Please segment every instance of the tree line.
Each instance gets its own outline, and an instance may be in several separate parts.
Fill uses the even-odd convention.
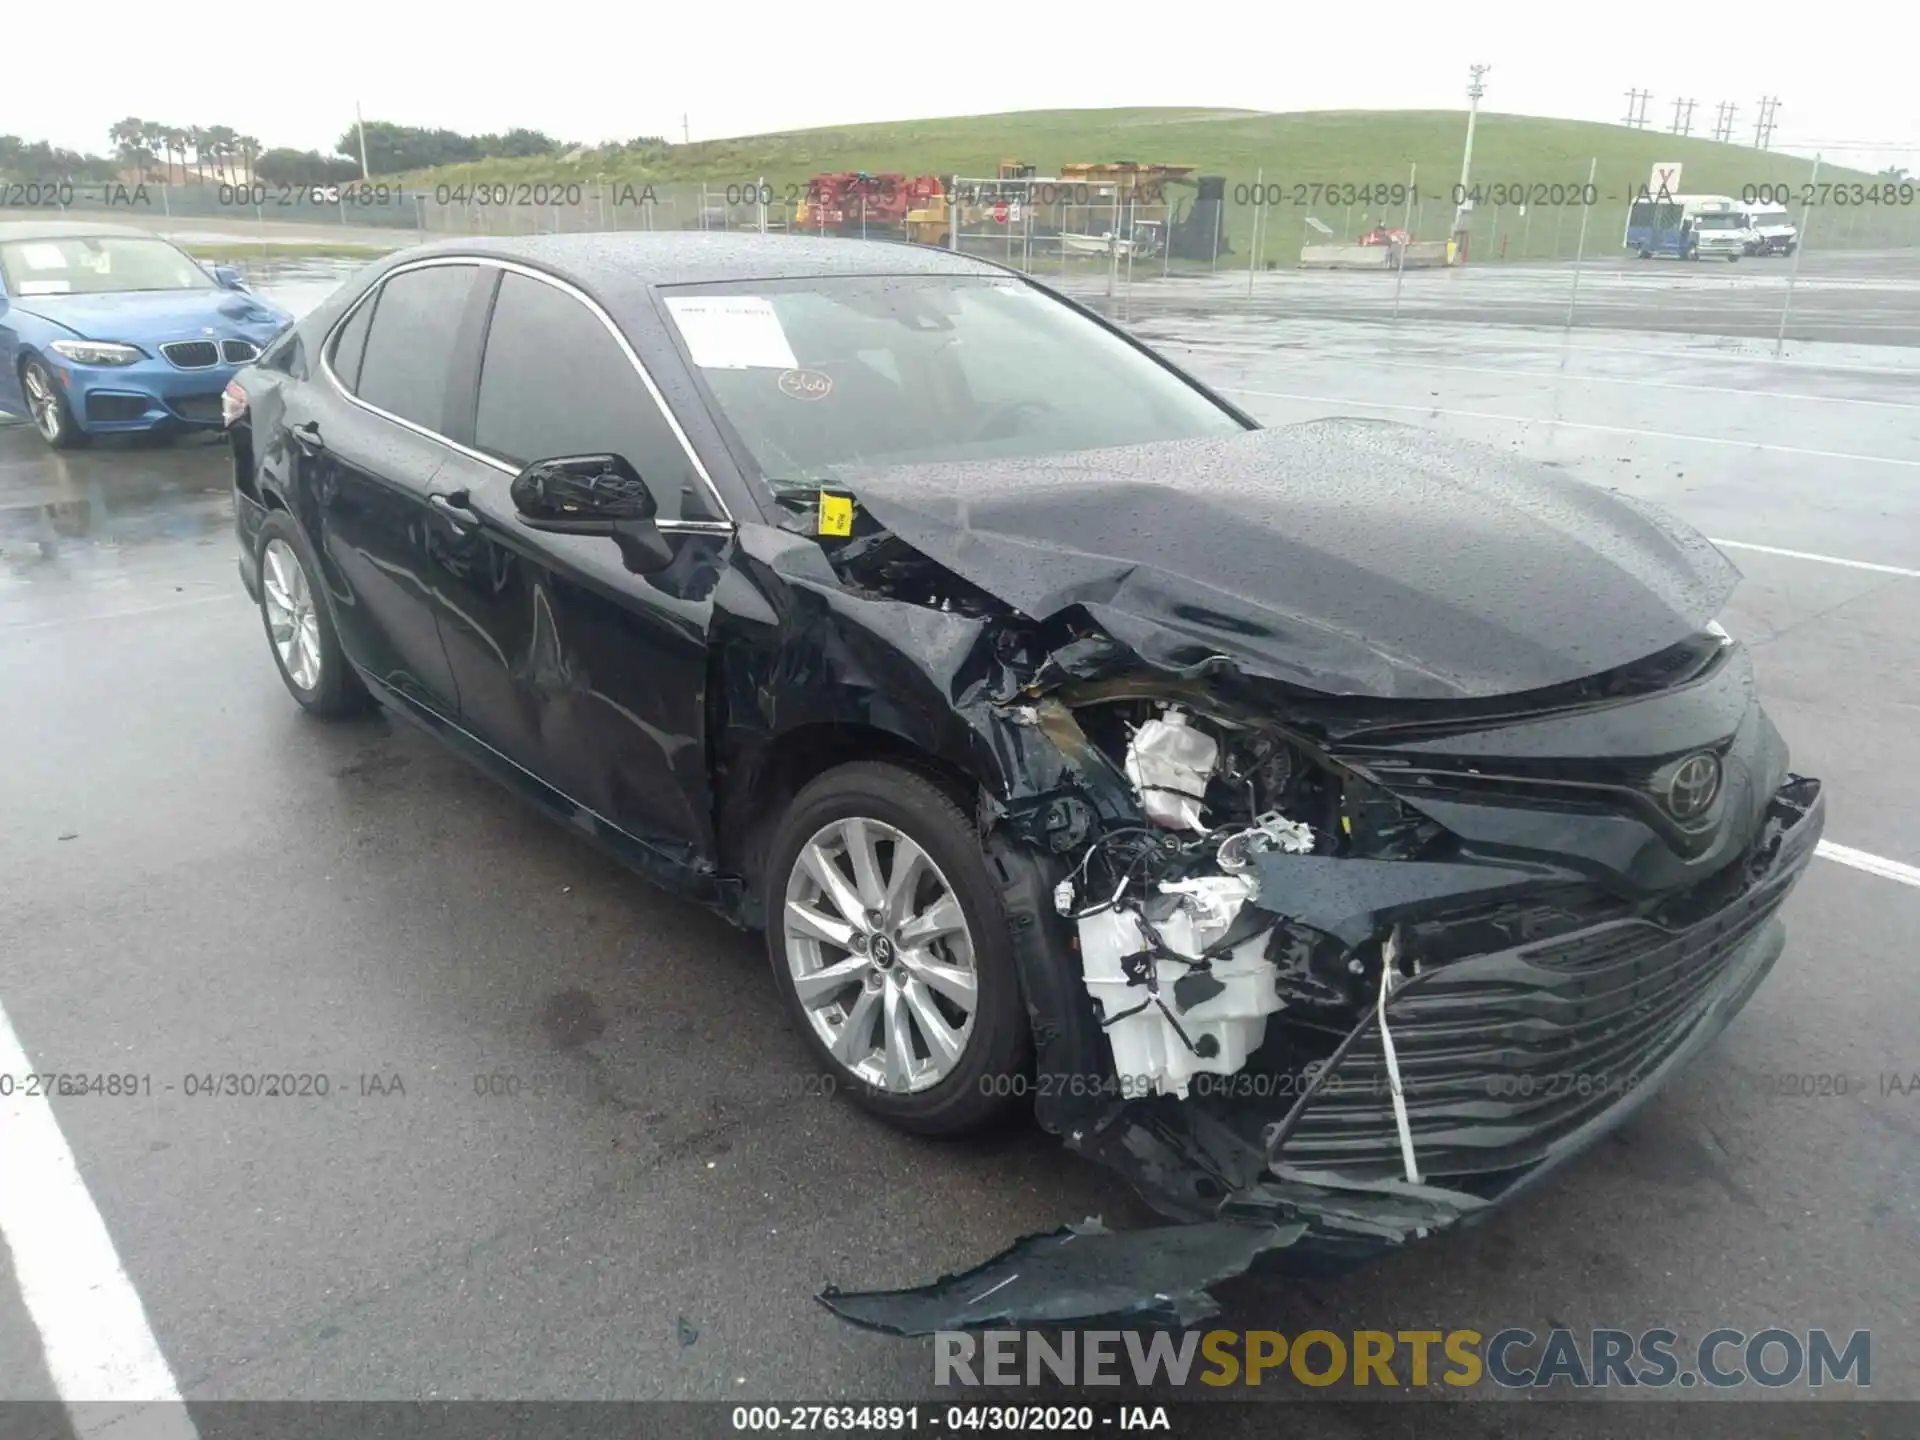
[[[112,181],[131,171],[139,180],[168,183],[236,183],[251,180],[297,184],[339,183],[361,178],[362,133],[358,125],[345,129],[332,154],[263,145],[257,138],[224,125],[179,126],[128,116],[109,127],[110,155],[87,154],[0,134],[0,174],[37,180]],[[374,178],[445,165],[497,159],[553,157],[574,148],[536,130],[521,128],[470,136],[453,130],[370,121],[363,126],[366,173]],[[630,141],[620,149],[665,149],[667,141],[650,135]]]

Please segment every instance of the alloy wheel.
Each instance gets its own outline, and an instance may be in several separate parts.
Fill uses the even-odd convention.
[[[263,554],[262,595],[271,639],[284,669],[297,687],[305,692],[317,689],[321,678],[321,655],[318,621],[305,572],[296,554],[283,538],[271,538]]]
[[[859,1081],[893,1093],[917,1093],[937,1085],[958,1067],[971,1036],[979,999],[973,938],[961,903],[945,876],[924,849],[899,829],[872,818],[853,816],[829,822],[801,846],[786,883],[783,923],[786,961],[798,1000],[817,1036],[837,1061]]]
[[[22,377],[31,418],[36,427],[46,440],[56,443],[61,437],[63,426],[59,397],[50,387],[44,371],[35,363],[25,367]]]

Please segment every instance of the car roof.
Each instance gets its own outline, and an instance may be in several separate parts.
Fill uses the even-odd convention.
[[[858,275],[1002,275],[1000,267],[934,247],[884,241],[732,232],[633,231],[503,237],[465,237],[416,247],[393,259],[402,260],[434,253],[470,253],[514,259],[577,281],[590,290],[631,288],[636,282],[653,286]]]
[[[97,222],[59,220],[51,221],[0,222],[0,242],[97,236],[121,236],[159,239],[152,232],[136,227]]]

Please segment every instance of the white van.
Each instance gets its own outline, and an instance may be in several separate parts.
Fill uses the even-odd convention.
[[[1746,207],[1728,196],[1686,196],[1676,198],[1682,203],[1684,222],[1690,231],[1691,247],[1696,259],[1720,258],[1734,262],[1750,251],[1756,238],[1748,223]]]
[[[1797,245],[1797,231],[1784,205],[1756,203],[1746,206],[1744,218],[1754,237],[1747,253],[1758,255],[1777,254],[1792,255]]]

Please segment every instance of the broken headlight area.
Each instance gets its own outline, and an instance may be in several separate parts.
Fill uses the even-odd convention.
[[[1825,817],[1819,782],[1784,775],[1738,856],[1690,884],[1639,894],[1537,845],[1470,846],[1300,728],[1182,687],[1111,678],[1070,683],[1004,708],[1009,727],[1047,756],[1035,792],[985,804],[981,821],[1035,862],[1024,900],[1008,907],[1022,933],[1041,1077],[1035,1114],[1075,1151],[1120,1173],[1175,1228],[1143,1230],[1112,1250],[1121,1274],[1077,1257],[1056,1285],[1035,1283],[1036,1244],[1058,1271],[1077,1241],[1030,1239],[965,1276],[906,1291],[832,1295],[829,1306],[855,1322],[909,1333],[981,1323],[962,1303],[978,1281],[1034,1289],[1033,1306],[1003,1319],[1166,1312],[1185,1322],[1209,1312],[1222,1247],[1258,1268],[1315,1274],[1361,1263],[1403,1243],[1477,1220],[1611,1130],[1726,1026],[1771,966],[1784,941],[1776,913],[1811,857]],[[1246,1227],[1241,1240],[1213,1239],[1191,1287],[1168,1290],[1189,1227],[1217,1237],[1219,1226]],[[1135,1269],[1153,1284],[1114,1308]]]
[[[1089,838],[1051,896],[1055,911],[1071,924],[1082,976],[1110,1050],[1116,1086],[1124,1098],[1187,1097],[1244,1071],[1265,1046],[1269,1018],[1293,1007],[1310,1030],[1323,1030],[1328,1040],[1286,1049],[1288,1074],[1328,1053],[1380,972],[1347,947],[1259,901],[1269,861],[1281,857],[1414,859],[1446,850],[1444,832],[1356,774],[1344,773],[1303,740],[1271,724],[1133,694],[1125,685],[1082,688],[1069,702],[1083,767],[1098,757],[1122,774],[1139,807],[1136,823],[1108,825]]]

